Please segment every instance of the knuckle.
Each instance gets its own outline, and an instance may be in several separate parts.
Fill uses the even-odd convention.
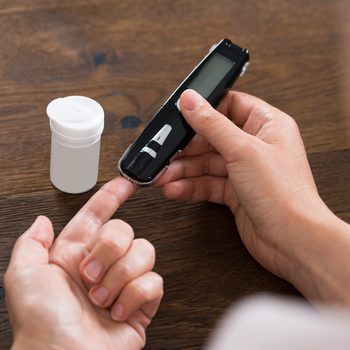
[[[109,195],[112,195],[113,198],[115,195],[115,188],[114,184],[110,181],[106,183],[100,188],[100,192],[104,192]]]
[[[298,136],[300,137],[300,133],[299,128],[295,120],[290,116],[286,114],[282,114],[279,122],[276,126],[276,135],[279,135],[281,142],[287,142],[290,140],[295,140],[295,137]]]
[[[262,124],[266,123],[272,120],[276,115],[275,109],[273,107],[266,103],[261,103],[263,104],[258,104],[254,105],[250,113],[251,117],[252,116],[258,117]]]
[[[201,116],[201,121],[202,119],[201,125],[202,131],[213,128],[217,128],[221,126],[222,126],[222,118],[220,118],[218,112],[217,112],[206,105],[205,105],[201,107],[200,108],[199,113]]]
[[[223,119],[213,115],[208,115],[206,119],[204,119],[204,124],[207,129],[214,129],[218,130],[222,129],[223,125]]]
[[[134,273],[132,268],[130,265],[123,263],[125,264],[119,264],[117,270],[117,274],[123,281],[127,281],[131,280],[134,276]]]
[[[107,251],[111,251],[115,253],[116,254],[121,254],[123,251],[124,250],[121,244],[116,240],[114,236],[109,236],[107,235],[100,238],[100,244],[104,247],[105,247]]]
[[[99,243],[108,250],[110,250],[116,253],[121,254],[125,251],[127,245],[129,245],[133,239],[134,233],[130,225],[125,222],[121,220],[111,220],[104,225],[102,229],[101,233],[98,239]],[[125,237],[121,237],[122,234]],[[125,236],[125,235],[127,235],[127,240]]]
[[[144,284],[135,282],[132,283],[132,287],[137,298],[145,301],[146,302],[150,302],[154,300],[154,299],[161,298],[164,294],[163,283],[163,279],[161,276],[154,272],[150,272],[150,275],[147,276],[150,280],[148,281],[153,283],[152,284],[148,283]]]
[[[139,300],[140,299],[147,301],[146,302],[150,301],[149,300],[149,294],[148,292],[143,285],[138,283],[134,283],[133,287],[134,291],[134,292]]]
[[[119,207],[121,203],[119,198],[116,194],[115,188],[114,184],[110,181],[108,182],[102,186],[98,192],[103,196],[105,202],[107,201],[116,205],[118,207]]]
[[[118,219],[114,219],[112,220],[111,220],[107,223],[104,225],[108,228],[114,231],[121,231],[125,233],[131,234],[133,237],[134,233],[133,228],[126,222],[122,220]]]
[[[299,132],[299,128],[295,120],[295,119],[288,115],[286,115],[284,119],[284,123],[285,123],[287,127],[293,130],[298,130]]]

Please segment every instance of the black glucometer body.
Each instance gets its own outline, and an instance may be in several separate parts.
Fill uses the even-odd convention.
[[[221,99],[232,86],[239,76],[244,75],[249,63],[249,54],[247,49],[243,49],[224,38],[218,43],[212,46],[209,52],[172,94],[151,120],[137,139],[126,151],[121,158],[118,165],[120,173],[125,177],[140,186],[147,186],[153,184],[161,174],[165,171],[172,160],[180,153],[193,137],[195,133],[185,120],[180,111],[178,102],[182,92],[189,88],[198,92],[215,108]]]

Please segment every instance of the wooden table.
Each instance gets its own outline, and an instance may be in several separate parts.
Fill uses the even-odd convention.
[[[347,22],[350,12],[348,0],[288,0],[243,1],[221,0],[157,0],[153,1],[43,0],[2,0],[0,4],[0,201],[0,278],[4,274],[14,242],[39,214],[50,216],[57,234],[73,215],[100,186],[117,175],[117,162],[123,151],[142,129],[159,105],[217,40],[225,36],[251,50],[251,68],[246,76],[236,85],[237,89],[259,96],[293,116],[299,124],[320,193],[332,210],[345,220],[350,220],[350,71]],[[233,217],[226,207],[203,203],[177,203],[166,200],[154,189],[141,189],[115,216],[123,218],[134,227],[137,237],[145,237],[155,245],[157,253],[156,270],[165,278],[165,297],[157,316],[149,329],[147,349],[197,349],[202,345],[224,310],[240,298],[259,292],[297,294],[291,286],[267,272],[250,257],[238,237]],[[47,103],[54,98],[73,94],[86,95],[99,101],[105,109],[105,130],[103,135],[98,187],[82,196],[59,193],[49,181],[50,131],[45,111]],[[0,283],[0,349],[10,348],[11,332],[6,313],[3,288]]]

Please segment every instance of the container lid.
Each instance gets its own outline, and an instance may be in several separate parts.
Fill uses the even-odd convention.
[[[94,135],[98,136],[102,133],[104,125],[104,111],[100,104],[94,100],[90,98],[82,96],[67,96],[69,97],[58,98],[50,102],[47,107],[47,114],[51,122],[51,128],[67,138],[80,139],[88,138]]]

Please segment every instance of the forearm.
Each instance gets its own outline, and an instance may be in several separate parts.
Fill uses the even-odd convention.
[[[301,213],[299,223],[295,228],[296,242],[297,243],[294,247],[294,266],[289,273],[288,280],[306,297],[312,301],[330,302],[340,304],[350,304],[350,225],[349,225],[337,217],[323,204],[316,210]]]

